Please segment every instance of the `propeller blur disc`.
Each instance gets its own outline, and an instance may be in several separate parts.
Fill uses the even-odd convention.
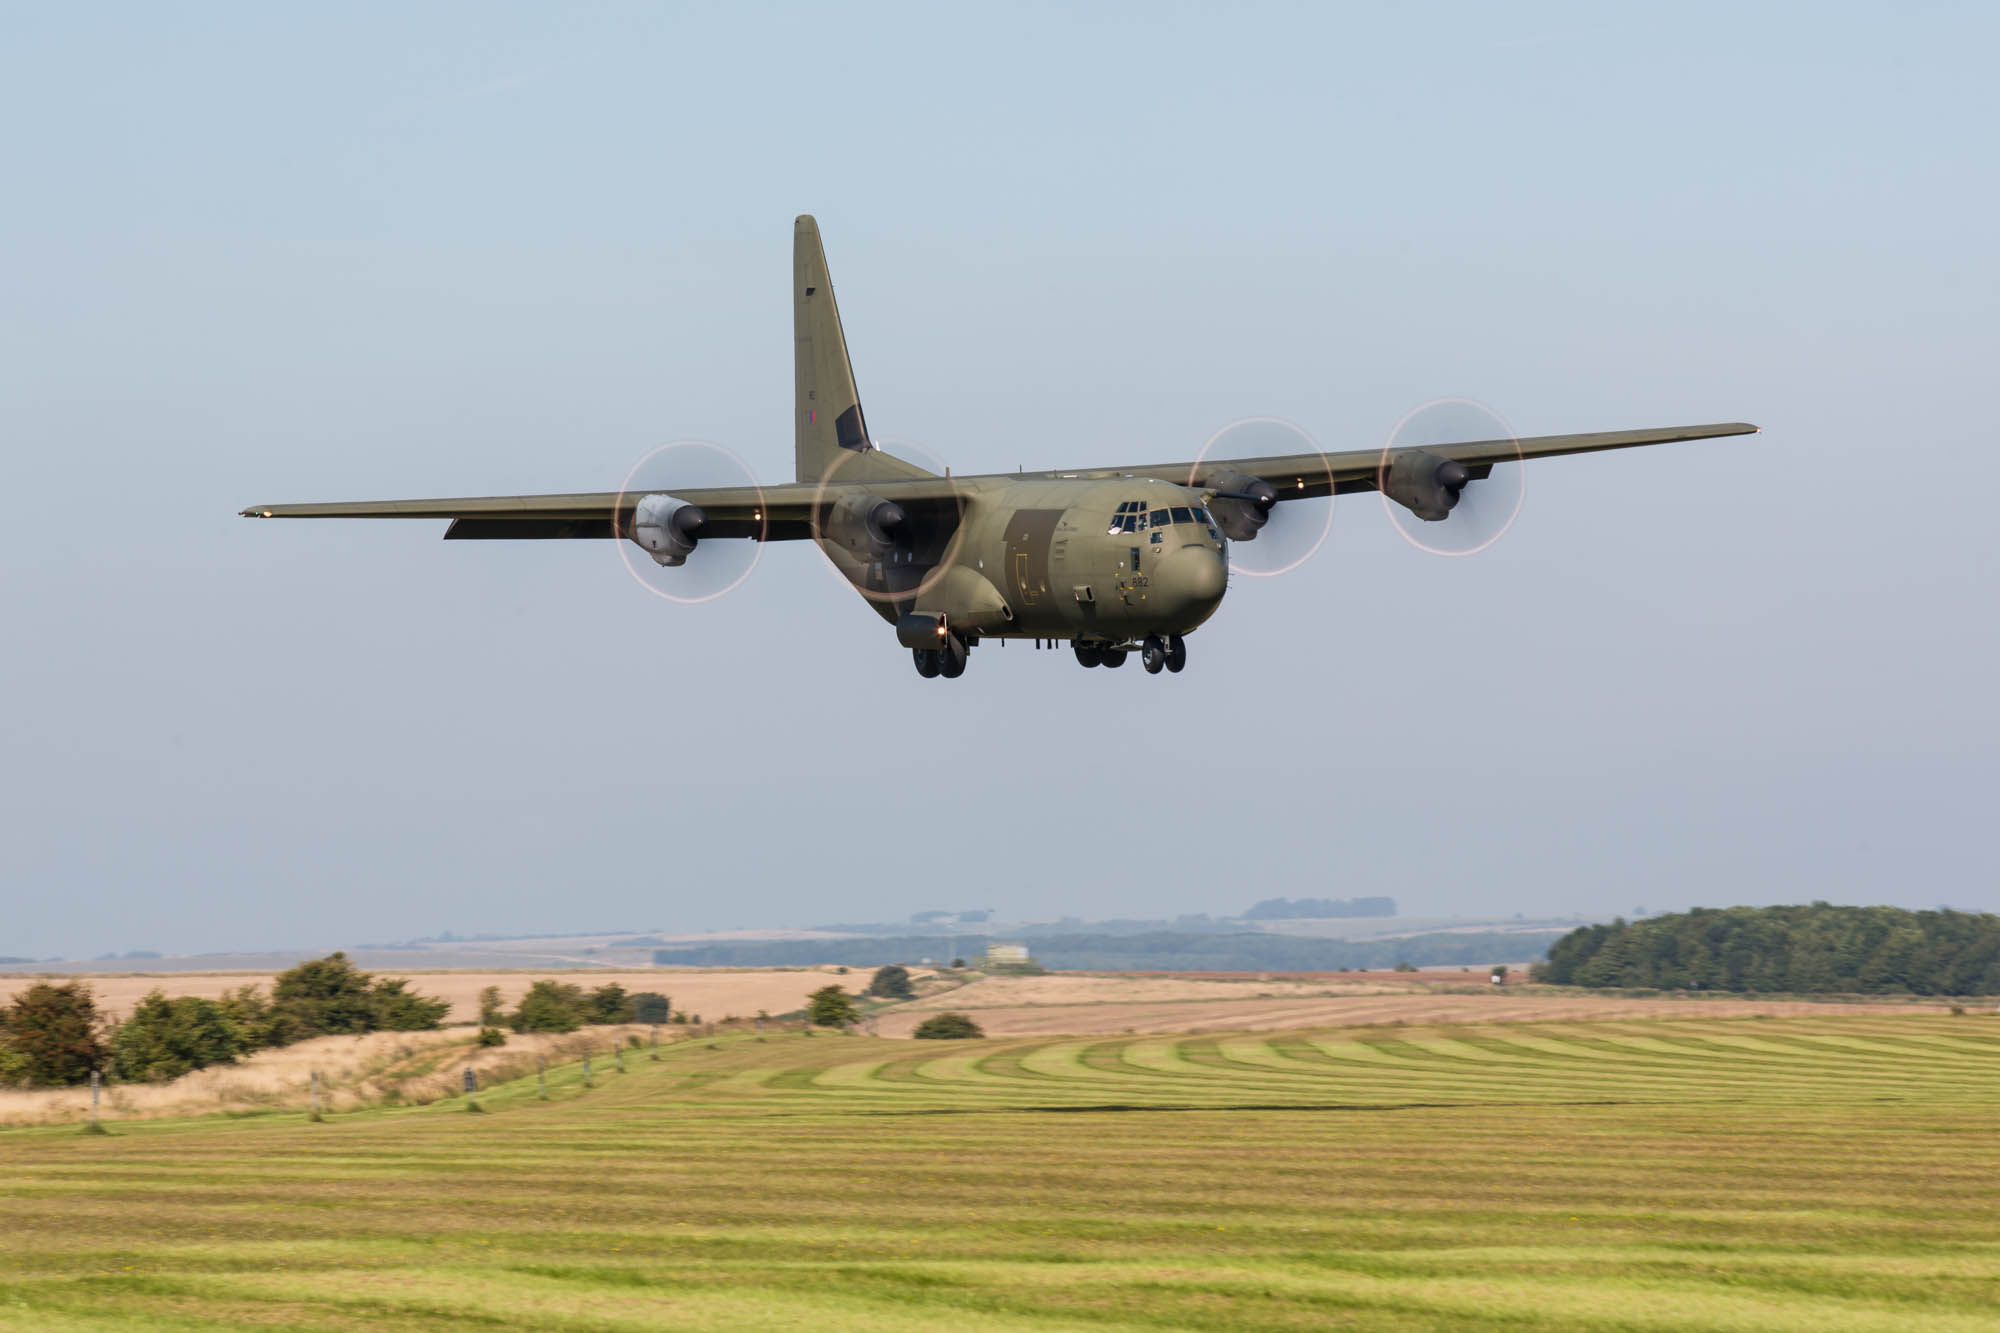
[[[1473,441],[1503,440],[1512,447],[1514,459],[1492,464],[1490,475],[1466,482],[1453,509],[1442,520],[1426,521],[1382,493],[1381,502],[1397,532],[1412,545],[1435,556],[1464,557],[1484,551],[1506,534],[1518,515],[1524,498],[1525,474],[1514,430],[1494,410],[1472,399],[1453,397],[1426,402],[1405,416],[1391,432],[1382,450],[1385,469],[1391,452],[1408,448]]]
[[[1334,497],[1283,499],[1286,485],[1278,485],[1279,501],[1272,506],[1265,524],[1252,539],[1227,542],[1229,571],[1251,577],[1274,577],[1296,569],[1314,556],[1330,537],[1334,516]],[[1190,470],[1190,486],[1210,459],[1249,458],[1307,454],[1318,458],[1303,479],[1309,484],[1329,477],[1332,468],[1314,438],[1296,423],[1277,417],[1260,416],[1237,420],[1216,431],[1202,448]]]
[[[762,539],[697,537],[695,548],[680,566],[661,566],[630,539],[630,532],[622,532],[613,544],[628,574],[645,590],[673,603],[696,604],[716,600],[743,584],[762,556]],[[646,495],[710,487],[752,488],[757,498],[757,514],[764,514],[763,490],[745,461],[724,447],[703,440],[677,440],[658,446],[640,458],[627,475],[619,493],[619,512]]]
[[[945,520],[936,516],[927,522],[913,514],[914,564],[899,568],[897,552],[888,552],[879,560],[849,564],[856,570],[854,582],[830,556],[825,565],[844,587],[850,587],[872,602],[890,604],[914,599],[927,591],[949,571],[964,540],[964,498],[958,495],[948,535],[940,535],[932,526]],[[844,484],[863,485],[857,461],[877,453],[908,462],[941,478],[946,475],[946,465],[932,450],[913,441],[897,437],[883,437],[870,452],[845,451],[821,479],[811,514],[812,536],[823,549],[830,535],[825,529],[832,487]]]

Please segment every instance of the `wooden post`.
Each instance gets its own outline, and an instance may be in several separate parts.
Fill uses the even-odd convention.
[[[482,1109],[478,1104],[476,1096],[478,1086],[476,1073],[472,1066],[468,1065],[464,1068],[463,1077],[463,1085],[466,1098],[468,1111],[478,1111]]]
[[[323,1120],[320,1091],[320,1079],[317,1068],[310,1070],[309,1080],[310,1084],[311,1119],[316,1122]]]
[[[584,1086],[588,1087],[593,1086],[591,1070],[591,1063],[589,1055],[587,1053],[582,1060]]]
[[[92,1132],[102,1132],[100,1120],[101,1073],[93,1068],[90,1075],[91,1105],[91,1115],[90,1124]]]
[[[617,1070],[621,1073],[626,1073],[622,1046],[614,1047],[614,1056]]]
[[[537,1062],[538,1097],[545,1100],[547,1096],[545,1073],[545,1058],[538,1052]]]

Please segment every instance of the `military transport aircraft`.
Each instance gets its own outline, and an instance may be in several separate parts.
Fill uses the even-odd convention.
[[[803,215],[794,223],[795,481],[786,484],[473,498],[253,506],[246,518],[446,518],[448,540],[576,538],[629,539],[663,567],[683,567],[703,544],[723,539],[812,540],[891,627],[923,677],[960,677],[972,649],[988,638],[1067,642],[1084,667],[1120,667],[1136,649],[1147,672],[1181,671],[1186,663],[1185,637],[1213,615],[1229,585],[1230,543],[1253,543],[1281,504],[1342,493],[1376,490],[1427,523],[1448,523],[1469,488],[1477,488],[1500,465],[1535,458],[1750,433],[1758,428],[1738,423],[1175,462],[1030,473],[940,476],[885,452],[872,441],[854,380],[816,221]]]

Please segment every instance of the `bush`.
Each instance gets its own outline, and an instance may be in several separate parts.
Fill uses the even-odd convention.
[[[505,1032],[498,1027],[490,1026],[482,1026],[477,1035],[477,1044],[482,1047],[497,1047],[506,1044],[507,1036]]]
[[[407,979],[377,979],[353,966],[342,951],[309,961],[280,974],[275,980],[268,1010],[260,1024],[266,1044],[283,1045],[321,1035],[363,1033],[380,1030],[417,1030],[437,1028],[450,1007],[447,1001],[409,991]]]
[[[893,999],[910,999],[915,997],[915,991],[907,968],[900,965],[890,964],[877,969],[864,993],[871,996]]]
[[[860,1014],[851,997],[839,985],[833,984],[814,991],[809,998],[806,1011],[809,1022],[815,1025],[827,1027],[839,1027],[859,1020]]]
[[[501,992],[498,986],[488,986],[481,990],[479,997],[479,1022],[485,1027],[496,1028],[501,1026],[507,1021]]]
[[[639,992],[629,997],[633,1021],[650,1024],[669,1023],[672,1011],[669,997],[655,992]]]
[[[241,1054],[261,1044],[232,1021],[224,1004],[197,996],[168,997],[157,988],[140,1001],[129,1018],[115,1028],[110,1041],[113,1068],[120,1077],[132,1081],[165,1082],[213,1064],[232,1063]]]
[[[101,1023],[89,985],[78,981],[58,985],[41,981],[23,991],[0,1014],[8,1058],[4,1064],[12,1080],[55,1087],[82,1082],[105,1064],[106,1052],[101,1036]]]
[[[405,978],[376,980],[370,994],[373,1027],[378,1030],[406,1031],[437,1029],[450,1008],[449,1002],[435,997],[424,996],[407,990],[409,983]]]
[[[945,1012],[926,1019],[915,1028],[913,1036],[919,1039],[957,1039],[980,1038],[984,1036],[983,1031],[975,1021],[967,1015],[959,1012]]]
[[[1401,973],[1412,973],[1419,970],[1416,965],[1406,960],[1398,960],[1394,966],[1394,971]]]
[[[617,983],[608,983],[590,992],[588,1004],[587,1021],[594,1024],[614,1024],[632,1021],[632,1006],[625,988]]]
[[[571,1032],[584,1024],[589,1010],[589,1001],[580,986],[543,979],[532,984],[509,1019],[509,1023],[516,1032]]]

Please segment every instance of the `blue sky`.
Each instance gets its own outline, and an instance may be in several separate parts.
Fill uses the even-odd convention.
[[[1994,369],[2000,350],[1994,9],[1982,5],[849,7],[480,5],[9,7],[0,18],[0,440],[15,505],[1,534],[0,953],[329,945],[450,930],[761,926],[972,904],[1024,916],[1222,912],[1268,896],[1389,893],[1419,912],[1582,912],[1805,899],[2000,908],[1989,814],[2000,774],[1993,615]],[[1748,418],[1763,436],[1536,464],[1516,528],[1475,559],[1433,559],[1404,544],[1372,496],[1342,500],[1327,548],[1285,579],[1238,582],[1177,678],[1098,672],[1022,647],[982,649],[961,682],[921,682],[880,621],[802,544],[776,545],[734,595],[687,609],[647,596],[597,543],[439,544],[439,524],[245,524],[249,502],[609,488],[665,440],[717,440],[775,481],[790,477],[790,219],[819,216],[871,426],[966,471],[1190,457],[1221,426],[1264,413],[1298,421],[1328,448],[1371,446],[1430,398],[1476,397],[1525,434]]]

